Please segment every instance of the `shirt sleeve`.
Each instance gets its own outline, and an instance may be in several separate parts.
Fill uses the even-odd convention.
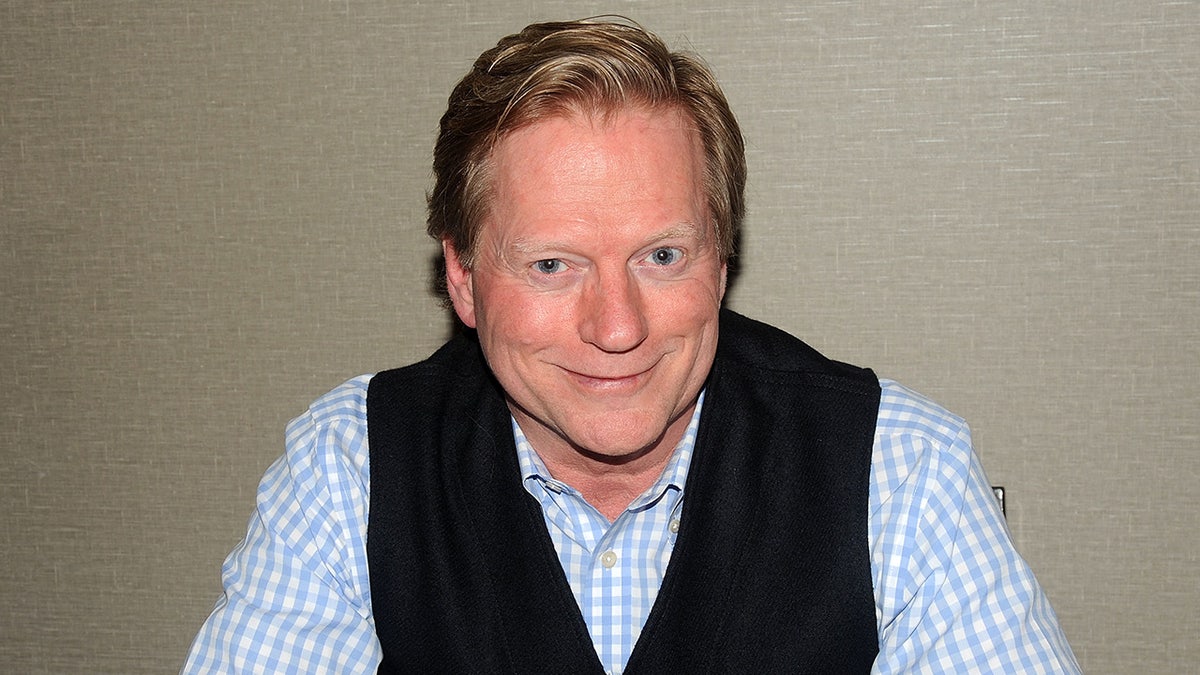
[[[873,673],[1076,673],[1081,672],[1050,605],[1029,567],[1016,551],[981,465],[973,450],[966,422],[894,383],[884,381],[873,459],[869,532],[878,621],[880,650]]]
[[[365,407],[367,376],[346,383],[315,402],[308,411],[288,424],[285,454],[268,469],[258,488],[256,509],[250,520],[246,537],[225,560],[222,573],[224,591],[193,643],[182,673],[373,673],[382,658],[372,619],[365,544],[369,487]]]

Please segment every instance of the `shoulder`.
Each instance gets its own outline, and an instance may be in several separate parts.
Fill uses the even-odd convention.
[[[346,597],[368,597],[364,575],[365,527],[369,509],[370,472],[365,405],[365,393],[372,376],[364,375],[347,381],[314,400],[307,409],[288,424],[283,455],[267,470],[259,486],[257,497],[257,517],[261,518],[278,542],[288,547],[296,558],[328,585],[345,588]]]
[[[960,664],[954,670],[1000,672],[1035,670],[1042,672],[1079,672],[1042,589],[1015,549],[981,464],[973,449],[966,421],[925,397],[884,378],[872,462],[869,541],[880,630],[880,654],[877,672],[941,672],[947,663]]]
[[[717,352],[718,361],[728,366],[727,370],[741,373],[763,382],[781,379],[791,382],[797,376],[804,378],[808,384],[824,384],[831,387],[866,391],[873,395],[878,391],[877,377],[870,370],[829,359],[800,339],[781,329],[749,318],[726,309],[720,313],[720,334]]]
[[[366,418],[366,395],[372,375],[362,375],[345,382],[314,400],[305,411],[288,423],[285,435],[285,453],[267,477],[274,475],[286,476],[294,491],[310,494],[324,492],[323,486],[348,482],[356,485],[364,491],[369,483],[368,446]]]
[[[472,332],[463,332],[454,336],[429,357],[413,364],[377,373],[371,378],[366,398],[368,408],[377,410],[386,409],[390,415],[437,409],[444,403],[445,397],[460,392],[467,382],[488,380],[489,374],[478,341]]]
[[[277,672],[290,662],[297,670],[321,672],[374,670],[380,659],[373,628],[365,544],[368,501],[365,423],[362,411],[370,375],[352,379],[321,396],[288,425],[286,452],[267,469],[258,489],[256,503],[245,538],[227,558],[222,570],[224,593],[195,640],[184,672]]]
[[[924,437],[939,444],[952,445],[959,437],[966,425],[965,420],[949,411],[934,401],[890,379],[880,378],[881,395],[877,426],[877,434],[881,436],[912,435]]]
[[[873,507],[877,508],[903,493],[919,505],[935,495],[940,499],[954,500],[960,498],[974,459],[969,428],[964,419],[950,412],[930,399],[891,380],[880,379],[881,393],[872,462],[873,484]]]
[[[291,420],[287,426],[286,439],[288,447],[311,440],[314,435],[323,433],[335,428],[339,429],[344,433],[352,434],[361,425],[365,434],[366,406],[368,386],[374,376],[367,374],[348,380],[313,401],[305,412]]]
[[[469,369],[478,350],[474,341],[461,336],[448,342],[428,358],[411,364],[372,374],[365,374],[348,380],[314,400],[303,413],[291,420],[287,426],[286,439],[289,455],[295,450],[334,449],[366,472],[368,401],[381,390],[399,390],[415,401],[429,399],[430,386],[413,386],[417,384],[432,385],[440,381],[442,376],[461,371],[474,372]]]
[[[314,400],[304,414],[294,419],[289,426],[295,426],[305,422],[313,424],[323,425],[341,421],[358,419],[365,414],[366,395],[370,382],[374,376],[369,373],[348,380]]]

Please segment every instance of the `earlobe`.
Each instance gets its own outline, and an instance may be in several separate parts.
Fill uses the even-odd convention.
[[[472,276],[470,270],[463,265],[460,257],[452,244],[449,240],[443,240],[442,245],[446,271],[447,290],[457,315],[468,328],[476,328]]]

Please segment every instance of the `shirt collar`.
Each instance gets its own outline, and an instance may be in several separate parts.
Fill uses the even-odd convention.
[[[704,398],[704,390],[698,396],[696,406],[683,437],[676,446],[662,473],[654,484],[630,504],[629,510],[636,510],[652,504],[669,488],[681,493],[684,488],[694,449]],[[558,492],[576,492],[572,487],[553,478],[543,461],[528,441],[515,418],[510,418],[522,479],[528,488],[530,481],[539,482],[549,489]]]

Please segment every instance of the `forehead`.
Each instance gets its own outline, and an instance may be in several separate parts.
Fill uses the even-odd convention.
[[[651,106],[634,104],[591,108],[572,106],[563,108],[539,118],[533,119],[503,134],[493,147],[492,156],[501,154],[514,145],[522,145],[529,142],[530,136],[536,141],[544,142],[560,133],[578,137],[625,130],[648,129],[676,129],[698,150],[700,145],[697,126],[691,116],[685,109],[672,105]]]
[[[694,208],[704,202],[704,172],[703,149],[691,118],[675,109],[628,108],[610,112],[589,114],[575,113],[540,120],[508,134],[495,146],[490,160],[492,215],[501,220],[513,210],[598,206],[652,209],[656,206],[667,209]]]

